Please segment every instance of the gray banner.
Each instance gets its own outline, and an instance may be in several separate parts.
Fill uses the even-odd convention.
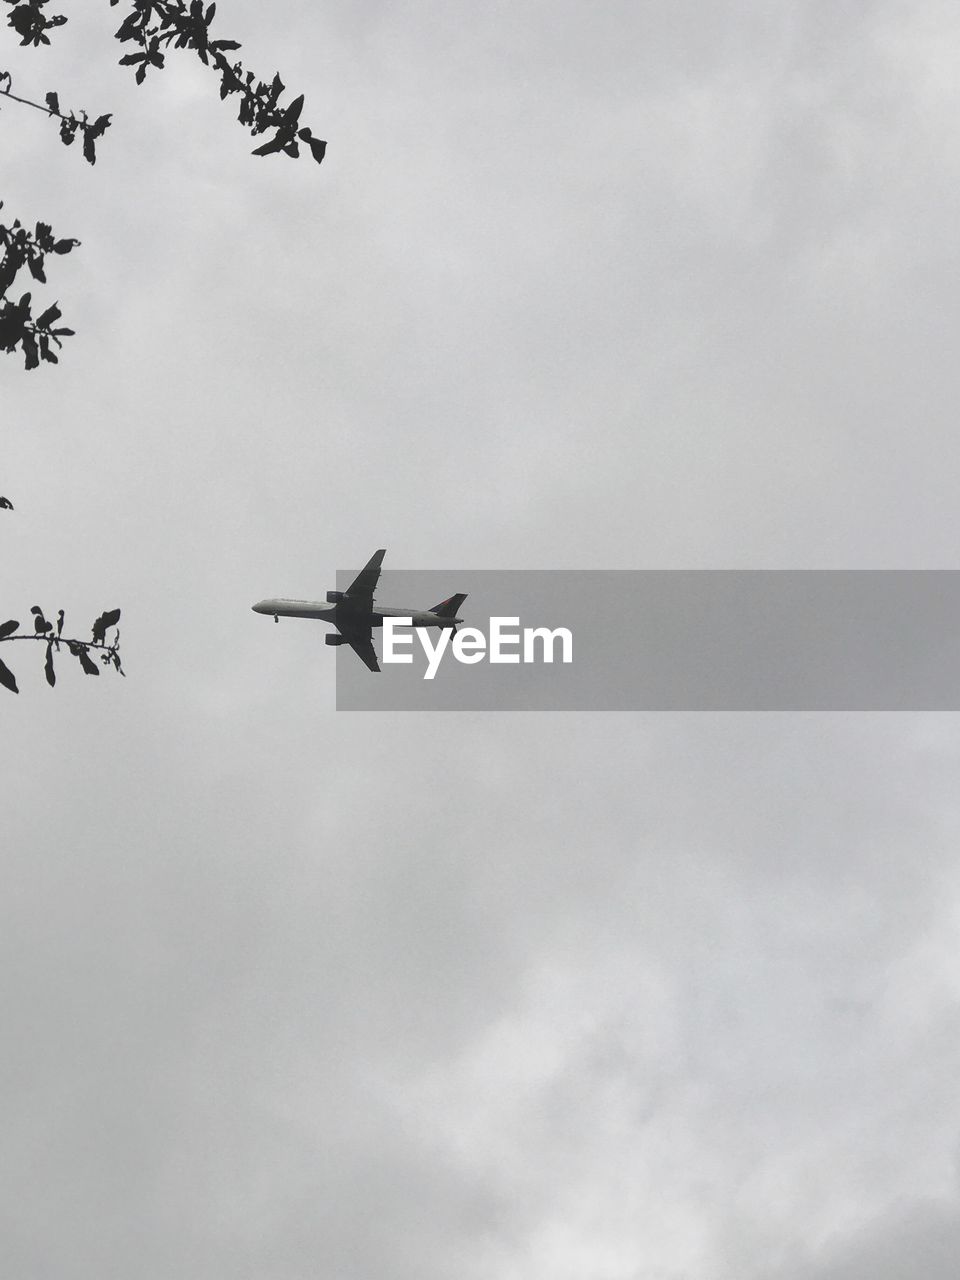
[[[490,636],[492,617],[520,619],[512,628],[566,628],[572,633],[572,662],[542,662],[535,663],[462,665],[448,646],[432,680],[423,679],[429,663],[417,635],[403,650],[414,658],[410,665],[382,664],[381,674],[370,673],[348,647],[337,648],[337,707],[344,710],[698,710],[891,711],[960,709],[960,571],[447,571],[383,572],[376,603],[427,609],[456,592],[469,593],[460,611],[464,624]],[[353,571],[337,575],[340,588],[353,578]],[[382,655],[382,635],[375,629],[374,644]],[[432,646],[440,633],[428,632]]]

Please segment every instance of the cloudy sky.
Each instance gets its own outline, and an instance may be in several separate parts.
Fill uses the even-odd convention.
[[[216,21],[255,69],[307,94],[304,117],[330,144],[325,164],[258,158],[204,69],[181,56],[137,90],[110,38],[124,6],[78,4],[50,50],[20,50],[4,27],[0,50],[17,92],[116,114],[94,170],[59,144],[51,121],[8,102],[0,113],[4,216],[46,220],[83,247],[50,265],[48,290],[76,331],[56,369],[3,360],[1,489],[17,507],[2,514],[2,616],[62,608],[75,628],[120,605],[127,680],[64,669],[52,692],[29,645],[8,646],[22,693],[2,699],[2,1235],[9,1274],[64,1280],[195,1278],[417,1280],[947,1280],[960,1253],[959,730],[949,715],[337,714],[333,656],[309,624],[275,625],[249,610],[263,596],[315,597],[382,545],[395,569],[958,568],[957,325],[960,13],[944,0],[447,4],[221,0]]]

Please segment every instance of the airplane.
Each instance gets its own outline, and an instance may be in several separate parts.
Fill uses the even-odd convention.
[[[316,619],[332,623],[339,632],[325,636],[326,645],[348,644],[372,672],[379,672],[380,668],[372,641],[372,628],[381,627],[384,617],[410,618],[413,627],[455,628],[464,620],[456,616],[467,594],[456,594],[428,610],[374,605],[374,595],[386,549],[376,551],[345,592],[327,591],[326,602],[303,601],[284,599],[264,599],[252,606],[253,611],[272,616],[277,623],[280,616]]]

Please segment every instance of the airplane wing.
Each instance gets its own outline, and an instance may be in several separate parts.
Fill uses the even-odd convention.
[[[366,638],[354,637],[349,638],[348,642],[354,651],[371,671],[376,672],[380,671],[377,658],[369,632]]]
[[[352,602],[360,605],[371,606],[375,589],[380,575],[382,562],[385,555],[385,549],[381,549],[374,554],[345,592],[345,596]]]

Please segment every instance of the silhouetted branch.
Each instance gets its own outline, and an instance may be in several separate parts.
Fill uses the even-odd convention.
[[[8,16],[8,23],[21,37],[21,46],[31,45],[50,44],[49,37],[45,35],[46,30],[67,23],[67,17],[59,14],[48,17],[42,12],[49,0],[6,0],[7,4],[14,6]]]
[[[305,98],[301,94],[284,107],[279,102],[286,89],[278,73],[267,84],[238,62],[231,63],[226,55],[240,48],[236,40],[210,38],[210,30],[216,10],[215,2],[205,6],[200,0],[134,0],[115,35],[122,44],[134,42],[139,51],[124,55],[119,63],[136,67],[135,79],[142,84],[148,67],[163,68],[169,47],[193,49],[201,61],[220,75],[220,98],[239,96],[238,120],[254,135],[273,134],[252,153],[261,156],[282,152],[296,158],[304,144],[318,163],[324,159],[326,143],[299,122]],[[45,252],[67,253],[80,242],[73,240],[53,240],[49,226],[39,222],[32,237],[16,220],[11,227],[0,225],[0,239],[4,252],[0,264],[0,350],[10,353],[21,348],[27,369],[37,368],[41,361],[59,362],[54,349],[73,330],[53,327],[61,314],[56,304],[33,318],[30,292],[13,301],[5,295],[21,267],[27,266],[34,278],[44,283],[43,258]],[[93,165],[96,160],[96,142],[111,124],[111,113],[89,120],[86,111],[63,113],[57,92],[46,92],[43,104],[13,93],[10,72],[0,72],[0,96],[60,120],[60,139],[69,146],[80,133],[84,157]],[[50,44],[48,30],[66,24],[66,16],[45,14],[49,0],[3,0],[11,7],[7,23],[19,33],[22,45]],[[121,0],[109,0],[113,8]]]
[[[64,611],[59,609],[55,626],[47,620],[39,606],[32,606],[31,611],[34,617],[34,633],[15,634],[20,630],[20,622],[12,619],[0,625],[0,643],[23,640],[39,642],[45,646],[44,670],[47,682],[52,688],[56,682],[54,655],[63,645],[77,658],[85,674],[99,676],[100,668],[90,655],[90,651],[98,651],[100,665],[113,667],[124,676],[119,653],[120,635],[118,628],[112,642],[107,644],[107,632],[118,625],[121,611],[117,609],[104,612],[93,623],[91,641],[63,637]],[[0,660],[0,685],[15,693],[19,692],[15,677],[4,662]]]
[[[162,69],[170,47],[192,49],[203,63],[219,73],[221,100],[236,94],[241,98],[237,119],[255,135],[273,131],[273,137],[252,152],[261,156],[281,152],[295,158],[300,155],[300,142],[305,144],[318,164],[325,158],[326,142],[314,136],[309,127],[300,125],[303,94],[284,107],[279,103],[285,87],[277,73],[268,84],[225,55],[242,47],[236,39],[211,39],[211,27],[216,11],[215,2],[205,6],[202,0],[135,0],[114,36],[122,43],[134,42],[139,51],[123,55],[119,64],[135,67],[136,82],[142,85],[149,67]],[[50,44],[46,30],[67,23],[65,15],[44,16],[43,9],[49,0],[5,0],[14,7],[7,22],[19,32],[22,45]],[[93,123],[72,114],[62,118],[61,137],[70,142],[78,129],[83,129],[87,158],[93,163],[92,141],[109,127],[110,116],[101,116]],[[13,95],[7,87],[6,96],[37,109],[44,109],[33,101]],[[51,114],[60,115],[55,93],[46,95]],[[110,0],[114,8],[120,0]],[[91,138],[89,153],[86,143]]]
[[[258,79],[252,71],[246,71],[240,62],[231,63],[224,54],[241,48],[239,41],[229,39],[211,39],[210,30],[216,10],[215,2],[205,7],[202,0],[146,0],[136,0],[115,35],[121,43],[135,42],[141,51],[125,55],[120,61],[121,65],[136,66],[136,82],[142,83],[149,67],[164,68],[165,51],[172,47],[193,49],[201,61],[220,73],[220,99],[240,94],[238,120],[255,135],[274,129],[274,137],[254,151],[255,156],[281,152],[296,158],[300,152],[299,142],[306,143],[318,164],[323,159],[327,143],[314,137],[309,127],[300,127],[299,120],[304,100],[302,94],[286,107],[280,107],[279,98],[286,88],[277,73],[269,83]],[[114,7],[120,0],[109,0]]]
[[[62,314],[56,302],[34,317],[32,313],[32,296],[30,292],[24,293],[16,302],[6,296],[20,271],[26,268],[34,280],[46,284],[45,261],[47,254],[65,255],[81,243],[74,239],[56,239],[49,224],[37,222],[32,233],[15,220],[10,226],[0,224],[0,244],[4,250],[0,261],[0,350],[12,352],[21,347],[27,370],[37,367],[42,360],[57,364],[58,358],[52,347],[61,348],[61,338],[73,335],[74,330],[64,327],[55,327]]]
[[[78,117],[72,110],[69,114],[61,113],[58,94],[52,91],[45,94],[45,105],[12,93],[12,79],[9,72],[0,72],[0,96],[35,109],[60,120],[60,139],[66,145],[71,145],[79,131],[83,138],[82,148],[84,156],[91,165],[96,163],[96,140],[104,134],[111,122],[111,113],[104,114],[91,121],[83,110]]]

